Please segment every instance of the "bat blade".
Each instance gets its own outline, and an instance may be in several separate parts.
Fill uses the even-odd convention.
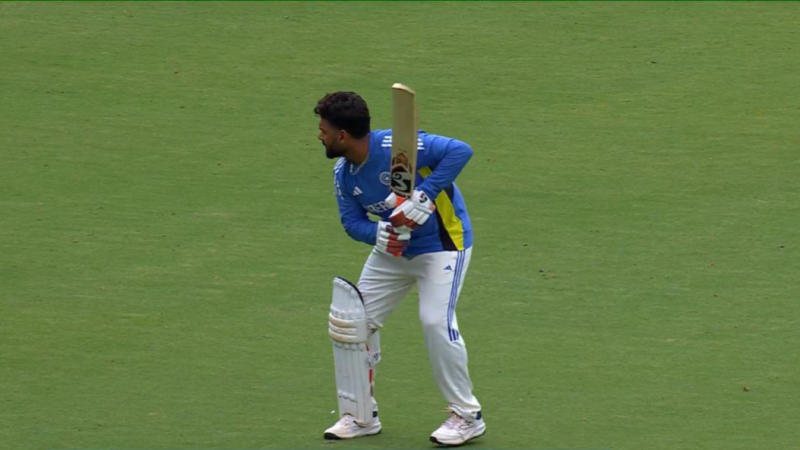
[[[416,94],[414,90],[400,83],[395,83],[392,87],[392,103],[393,107],[392,124],[392,138],[390,172],[391,178],[391,190],[398,195],[408,198],[412,195],[414,189],[417,157],[417,114],[415,100]]]

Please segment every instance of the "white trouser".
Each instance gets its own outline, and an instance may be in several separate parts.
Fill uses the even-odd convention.
[[[364,266],[357,286],[363,297],[367,316],[371,327],[377,330],[416,282],[419,294],[419,315],[423,329],[436,383],[452,409],[461,415],[474,415],[482,408],[473,393],[467,366],[468,361],[465,343],[459,332],[455,312],[458,297],[470,260],[472,248],[462,251],[444,251],[400,258],[385,254],[373,249]],[[372,347],[370,353],[380,356],[378,330],[370,339]]]

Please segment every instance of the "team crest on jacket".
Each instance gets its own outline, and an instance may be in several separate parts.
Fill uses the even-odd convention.
[[[379,181],[383,184],[387,186],[390,186],[391,182],[391,177],[390,172],[386,171],[385,172],[381,172],[379,175]]]

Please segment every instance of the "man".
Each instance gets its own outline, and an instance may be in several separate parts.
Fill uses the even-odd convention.
[[[460,445],[485,433],[480,404],[474,395],[467,367],[467,351],[456,320],[455,309],[472,250],[472,231],[464,200],[453,181],[473,154],[469,145],[455,139],[419,132],[416,190],[409,199],[398,199],[390,190],[391,130],[370,130],[369,110],[364,100],[354,92],[337,92],[323,96],[313,111],[320,117],[318,137],[324,147],[328,158],[339,158],[334,167],[334,184],[341,220],[346,232],[354,239],[374,246],[364,266],[356,288],[349,290],[363,305],[366,321],[364,346],[358,348],[341,344],[340,348],[364,352],[363,364],[348,372],[350,366],[337,366],[337,387],[340,399],[340,419],[323,434],[326,439],[346,439],[380,433],[381,426],[377,413],[377,403],[372,395],[373,369],[380,359],[379,331],[388,316],[416,282],[419,293],[419,313],[436,383],[448,402],[449,418],[431,434],[430,440],[440,445]],[[369,386],[360,397],[341,384],[339,376],[369,380]],[[330,333],[334,341],[335,361],[337,340],[349,322],[336,315],[332,305]],[[359,421],[356,412],[342,411],[341,402],[348,399],[372,410]],[[377,222],[369,220],[368,212],[381,219]],[[348,286],[341,283],[339,289],[347,290]],[[361,342],[345,339],[341,342]]]

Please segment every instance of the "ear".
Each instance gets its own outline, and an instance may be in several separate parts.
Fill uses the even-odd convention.
[[[339,129],[337,135],[339,141],[343,141],[347,138],[349,134],[346,130],[342,129]]]

